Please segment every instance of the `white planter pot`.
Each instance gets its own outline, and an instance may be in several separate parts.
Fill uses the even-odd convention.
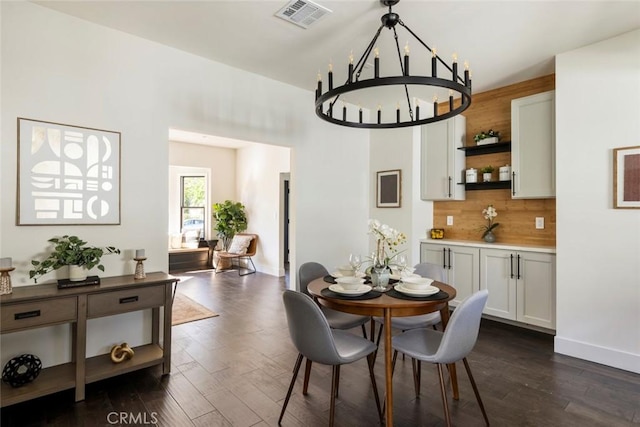
[[[496,143],[498,142],[498,137],[490,137],[477,141],[477,145],[484,145]]]
[[[491,182],[492,177],[492,173],[483,173],[483,182]]]
[[[72,281],[81,281],[86,280],[88,272],[88,270],[83,266],[73,265],[69,265],[69,280]]]

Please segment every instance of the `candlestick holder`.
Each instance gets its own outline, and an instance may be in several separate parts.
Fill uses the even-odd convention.
[[[0,268],[0,295],[11,294],[12,290],[11,278],[9,272],[14,270],[16,267],[9,267],[7,268]]]
[[[146,257],[143,257],[139,258],[134,258],[135,262],[136,260],[137,262],[135,270],[134,279],[142,279],[146,278],[146,274],[145,274],[143,261],[147,259]]]

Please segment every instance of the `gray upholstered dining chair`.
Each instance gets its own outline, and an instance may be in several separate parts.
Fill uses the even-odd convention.
[[[325,307],[320,307],[325,316],[331,328],[335,329],[346,330],[361,326],[364,338],[366,338],[366,329],[364,325],[371,319],[369,316],[363,316],[350,314],[335,310],[329,309]],[[300,291],[310,296],[307,288],[310,282],[316,279],[329,275],[328,271],[322,264],[315,262],[308,262],[301,265],[298,272],[299,287]]]
[[[471,352],[476,343],[480,325],[481,316],[488,297],[488,290],[481,290],[466,298],[454,311],[448,323],[444,332],[426,328],[410,330],[392,338],[393,348],[417,360],[437,364],[444,411],[447,426],[451,425],[444,380],[443,366],[462,360],[474,391],[476,398],[487,426],[489,421],[466,356]]]
[[[441,317],[440,312],[434,312],[421,315],[402,317],[391,317],[392,328],[404,331],[432,326],[435,330],[437,324],[441,322]],[[414,273],[437,281],[444,282],[446,273],[444,267],[438,264],[424,262],[415,265]],[[419,361],[412,361],[414,384],[416,396],[418,396],[420,391],[421,373],[421,362]],[[376,344],[380,345],[384,322],[384,318],[380,317],[373,317],[373,321],[379,325],[379,329]],[[397,359],[397,351],[394,351],[393,359]]]
[[[341,330],[346,330],[361,326],[364,338],[367,338],[365,325],[371,318],[367,316],[356,315],[335,310],[320,306],[321,311],[325,316],[331,328]],[[315,262],[306,262],[301,265],[298,271],[299,290],[307,295],[311,297],[307,289],[310,282],[316,279],[321,278],[329,274],[327,270],[322,264]],[[312,361],[308,358],[305,367],[305,377],[304,382],[308,385],[312,365]],[[306,395],[306,386],[304,392]]]
[[[377,346],[372,342],[366,339],[344,331],[331,329],[319,306],[307,294],[290,290],[284,290],[283,298],[290,336],[293,343],[299,353],[295,365],[292,378],[278,421],[280,425],[289,401],[303,358],[312,361],[332,366],[332,386],[330,402],[330,426],[334,425],[335,401],[339,384],[340,366],[354,362],[366,357],[368,363],[369,373],[380,420],[382,419],[379,397],[373,369],[375,361],[374,356]],[[302,391],[305,396],[308,384],[305,380]]]

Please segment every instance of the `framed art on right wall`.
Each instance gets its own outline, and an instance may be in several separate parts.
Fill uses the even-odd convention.
[[[614,201],[614,208],[640,208],[640,146],[634,146],[630,147],[624,147],[613,149],[614,171],[613,183]]]

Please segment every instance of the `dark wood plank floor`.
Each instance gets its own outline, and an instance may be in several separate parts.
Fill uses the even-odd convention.
[[[64,392],[1,409],[1,426],[109,426],[113,425],[208,426],[275,426],[291,375],[296,353],[289,339],[281,298],[286,280],[258,273],[240,278],[233,272],[215,275],[208,271],[182,274],[178,290],[217,312],[220,316],[173,327],[172,374],[161,378],[159,367],[155,367],[88,385],[85,402],[73,403],[73,392]],[[552,336],[483,320],[478,342],[469,360],[493,426],[628,426],[640,424],[640,375],[572,358],[554,354]],[[431,366],[423,366],[422,394],[417,400],[414,395],[410,360],[399,360],[394,379],[394,424],[398,426],[444,426],[436,369]],[[366,362],[362,360],[341,369],[340,393],[336,411],[337,426],[378,426]],[[300,377],[283,422],[284,426],[328,426],[330,368],[314,364],[308,396],[302,396]],[[482,426],[483,421],[464,370],[459,368],[461,400],[450,403],[453,423],[458,426]],[[379,388],[384,386],[384,362],[379,356],[376,369]]]

